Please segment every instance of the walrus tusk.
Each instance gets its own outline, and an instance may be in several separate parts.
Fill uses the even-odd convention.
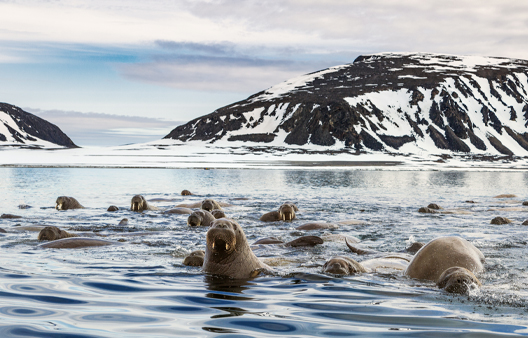
[[[215,247],[215,243],[213,241],[212,245],[212,249],[216,248]]]
[[[56,206],[57,210],[61,210],[62,208],[62,204],[63,203],[59,204]]]
[[[226,251],[229,250],[229,244],[226,243],[225,246]]]

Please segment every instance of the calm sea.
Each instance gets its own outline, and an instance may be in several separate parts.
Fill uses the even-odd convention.
[[[414,337],[486,337],[528,334],[528,298],[527,227],[521,224],[528,216],[528,208],[521,203],[528,198],[528,172],[476,172],[321,170],[235,170],[0,168],[0,213],[21,215],[22,219],[0,219],[0,227],[8,232],[0,235],[2,262],[0,269],[0,337],[281,337],[285,336],[354,337],[396,336]],[[278,276],[265,276],[244,282],[214,278],[203,274],[199,268],[182,266],[183,257],[195,249],[204,249],[206,228],[191,228],[186,225],[187,215],[164,215],[159,211],[133,213],[128,210],[131,197],[140,193],[148,199],[166,199],[153,204],[164,210],[179,204],[210,198],[235,205],[224,209],[227,216],[236,219],[244,229],[250,243],[260,238],[272,236],[288,241],[302,235],[343,234],[361,239],[360,247],[387,253],[403,250],[412,240],[426,242],[438,236],[453,235],[462,236],[477,246],[486,256],[486,271],[479,277],[483,285],[481,290],[466,296],[449,295],[427,282],[411,280],[397,273],[367,274],[338,278],[321,274],[321,265],[334,255],[347,255],[360,261],[365,258],[350,253],[342,241],[328,241],[313,248],[291,248],[275,245],[254,247],[255,255],[275,266]],[[55,225],[72,232],[94,232],[116,242],[116,246],[70,250],[39,249],[36,231],[20,231],[20,226]],[[261,223],[258,217],[287,201],[295,202],[301,210],[293,222]],[[300,231],[295,227],[310,221],[340,222],[347,220],[361,221],[332,230]],[[53,209],[57,197],[62,195],[76,197],[87,208],[60,212]],[[434,202],[450,213],[420,215],[418,208]],[[508,217],[513,223],[505,225],[491,225],[490,220],[496,216]],[[504,193],[515,194],[517,198],[499,199],[493,197]],[[191,190],[196,196],[180,196],[183,189]],[[112,213],[105,210],[112,204],[121,209]],[[122,218],[129,218],[128,226],[117,225]],[[21,204],[30,205],[29,209],[18,209]]]

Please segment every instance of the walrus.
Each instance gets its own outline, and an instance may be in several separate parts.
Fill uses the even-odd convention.
[[[302,236],[298,238],[284,244],[284,246],[289,247],[296,247],[313,246],[317,245],[322,244],[324,243],[323,239],[317,236]]]
[[[0,218],[5,219],[19,219],[23,217],[21,216],[11,214],[2,214],[0,217]]]
[[[184,265],[189,266],[203,266],[204,259],[205,255],[205,251],[203,250],[197,250],[192,252],[184,258],[183,263]]]
[[[254,242],[252,245],[269,244],[281,244],[285,243],[281,240],[275,237],[265,237],[267,238],[262,238]]]
[[[311,230],[330,229],[336,229],[340,227],[337,224],[324,222],[311,222],[303,224],[295,228],[298,230],[304,230],[308,231]]]
[[[193,212],[193,210],[189,208],[177,207],[172,209],[164,211],[163,213],[166,214],[192,214]]]
[[[111,212],[118,211],[119,209],[117,206],[113,205],[112,205],[108,207],[107,211]]]
[[[0,233],[7,233],[7,231],[2,228],[0,228]]]
[[[476,278],[474,274],[483,271],[484,256],[479,249],[465,239],[459,237],[449,236],[434,239],[421,248],[415,255],[404,273],[411,278],[427,280],[440,283],[440,278],[447,269],[457,267],[467,269],[471,274],[467,273],[462,269],[457,270],[456,274],[447,273],[444,277],[446,280],[441,283],[442,285],[461,284],[471,285]],[[454,281],[449,281],[452,277]],[[476,285],[480,285],[479,281]]]
[[[206,245],[203,271],[208,274],[224,276],[236,279],[246,279],[256,277],[261,271],[271,271],[270,267],[258,259],[250,248],[243,230],[238,223],[230,219],[222,218],[212,222],[206,236]]]
[[[226,218],[226,216],[224,212],[224,211],[217,209],[213,210],[212,209],[211,214],[216,218],[214,219]]]
[[[81,237],[75,237],[73,238],[68,238],[60,239],[41,244],[37,247],[44,248],[67,249],[72,249],[90,247],[106,246],[109,245],[119,244],[119,242],[113,242],[105,240],[93,238]]]
[[[323,272],[338,275],[351,275],[359,273],[364,273],[368,271],[359,263],[353,259],[343,256],[336,256],[327,261],[323,266]]]
[[[40,241],[45,241],[43,240],[51,241],[59,239],[74,237],[78,237],[78,235],[74,234],[72,234],[64,230],[62,230],[55,226],[48,226],[44,228],[39,232],[38,239]]]
[[[498,216],[494,218],[490,221],[490,224],[498,225],[502,225],[512,223],[512,221],[505,217],[502,217]]]
[[[142,195],[135,195],[131,200],[131,211],[142,212],[146,210],[158,210],[158,208],[150,205]]]
[[[186,223],[190,226],[209,226],[215,219],[215,218],[211,213],[206,210],[198,210],[193,212],[192,213],[188,218]]]
[[[201,205],[201,209],[208,211],[211,211],[215,209],[222,210],[222,209],[219,203],[212,199],[206,199],[202,201]]]
[[[283,203],[277,211],[268,212],[260,217],[260,221],[266,222],[283,221],[290,221],[296,218],[296,214],[294,213],[298,211],[297,206],[292,203]]]
[[[81,209],[85,208],[75,199],[76,198],[65,196],[61,196],[56,199],[56,204],[55,209],[58,210],[80,209]]]
[[[124,218],[117,224],[120,226],[124,226],[128,225],[129,221],[128,218]]]
[[[186,190],[182,190],[181,195],[184,196],[193,195],[190,191],[185,189]]]

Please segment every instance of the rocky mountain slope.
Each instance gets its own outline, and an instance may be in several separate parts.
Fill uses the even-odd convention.
[[[18,107],[5,103],[0,103],[0,146],[12,146],[35,147],[55,147],[60,146],[70,148],[75,148],[77,147],[69,137],[65,134],[55,125],[30,113],[24,111]]]
[[[204,141],[211,144],[219,141],[276,146],[296,145],[304,147],[319,146],[329,149],[348,149],[358,151],[381,151],[395,153],[462,153],[528,156],[528,61],[502,58],[442,55],[419,53],[385,53],[359,56],[352,64],[337,66],[289,80],[254,95],[245,100],[221,108],[210,114],[193,120],[174,129],[165,138],[183,141]]]

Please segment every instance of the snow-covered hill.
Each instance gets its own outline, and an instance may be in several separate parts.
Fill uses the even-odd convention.
[[[62,147],[73,148],[77,147],[68,136],[61,131],[56,125],[52,124],[47,121],[27,112],[15,106],[5,103],[0,103],[0,146],[11,146],[37,148],[53,148]]]
[[[198,118],[176,128],[164,138],[185,141],[199,141],[216,144],[313,147],[321,149],[347,149],[351,151],[379,151],[392,153],[417,154],[427,153],[528,156],[528,61],[504,58],[442,55],[419,53],[383,53],[358,57],[352,64],[333,67],[286,81],[254,95],[247,99],[219,109],[211,114]]]

